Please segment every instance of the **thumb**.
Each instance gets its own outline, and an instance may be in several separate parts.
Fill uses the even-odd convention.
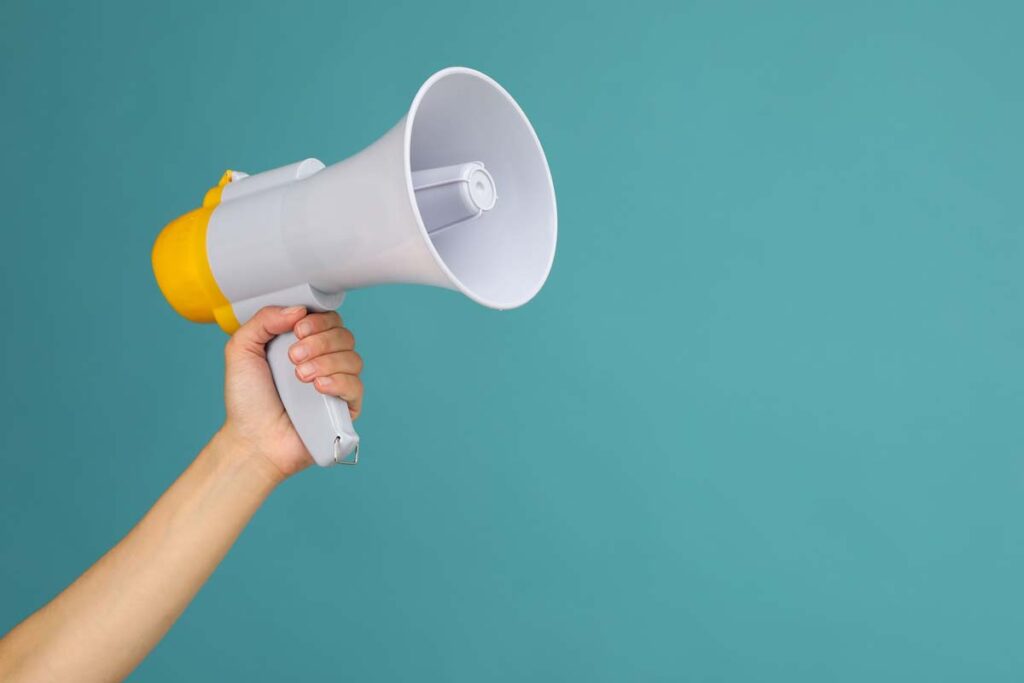
[[[237,330],[232,336],[226,347],[226,354],[229,358],[248,355],[254,355],[265,358],[265,345],[277,335],[290,331],[297,322],[305,316],[306,310],[304,306],[297,306],[286,308],[274,306],[269,306],[261,309],[248,321]]]

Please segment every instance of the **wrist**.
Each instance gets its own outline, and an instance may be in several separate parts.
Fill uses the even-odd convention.
[[[285,480],[288,476],[262,453],[257,444],[236,432],[230,423],[225,423],[210,441],[208,448],[218,461],[235,471],[247,473],[259,481],[265,482],[272,489]]]

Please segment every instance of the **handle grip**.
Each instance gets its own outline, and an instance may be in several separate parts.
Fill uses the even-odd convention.
[[[293,364],[288,356],[288,349],[298,340],[293,332],[288,332],[273,339],[267,346],[267,358],[278,393],[295,429],[317,464],[324,467],[340,464],[355,465],[358,461],[359,437],[353,426],[348,406],[345,401],[336,397],[322,395],[312,386],[301,381],[296,377]]]

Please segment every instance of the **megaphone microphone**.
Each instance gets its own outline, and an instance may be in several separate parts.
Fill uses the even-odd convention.
[[[313,312],[337,309],[348,290],[386,283],[425,284],[459,291],[478,303],[496,309],[513,309],[531,300],[546,281],[555,255],[557,218],[554,189],[546,158],[533,128],[517,103],[497,82],[475,70],[455,66],[435,73],[420,87],[407,114],[389,132],[361,152],[330,167],[313,158],[253,175],[229,170],[205,196],[202,206],[170,222],[158,236],[152,252],[153,268],[161,291],[177,312],[193,322],[214,322],[231,334],[263,307],[304,305]],[[359,441],[344,400],[322,395],[296,378],[286,350],[297,340],[292,332],[273,339],[267,347],[268,362],[281,400],[306,448],[320,466],[358,463]]]

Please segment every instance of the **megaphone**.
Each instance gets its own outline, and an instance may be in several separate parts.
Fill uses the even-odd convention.
[[[494,309],[512,309],[532,300],[547,279],[556,248],[557,216],[553,183],[542,146],[522,109],[498,83],[476,70],[454,66],[435,73],[419,88],[406,115],[389,132],[361,152],[329,167],[312,158],[253,175],[229,170],[205,196],[202,206],[170,222],[157,237],[151,257],[159,288],[175,310],[190,321],[217,324],[230,334],[263,307],[304,305],[312,311],[334,310],[349,290],[386,283],[425,284],[459,291],[478,303]],[[268,344],[268,360],[279,395],[301,439],[319,466],[358,463],[359,436],[353,429],[347,404],[338,398],[323,396],[296,378],[286,351],[297,339],[289,332]]]

